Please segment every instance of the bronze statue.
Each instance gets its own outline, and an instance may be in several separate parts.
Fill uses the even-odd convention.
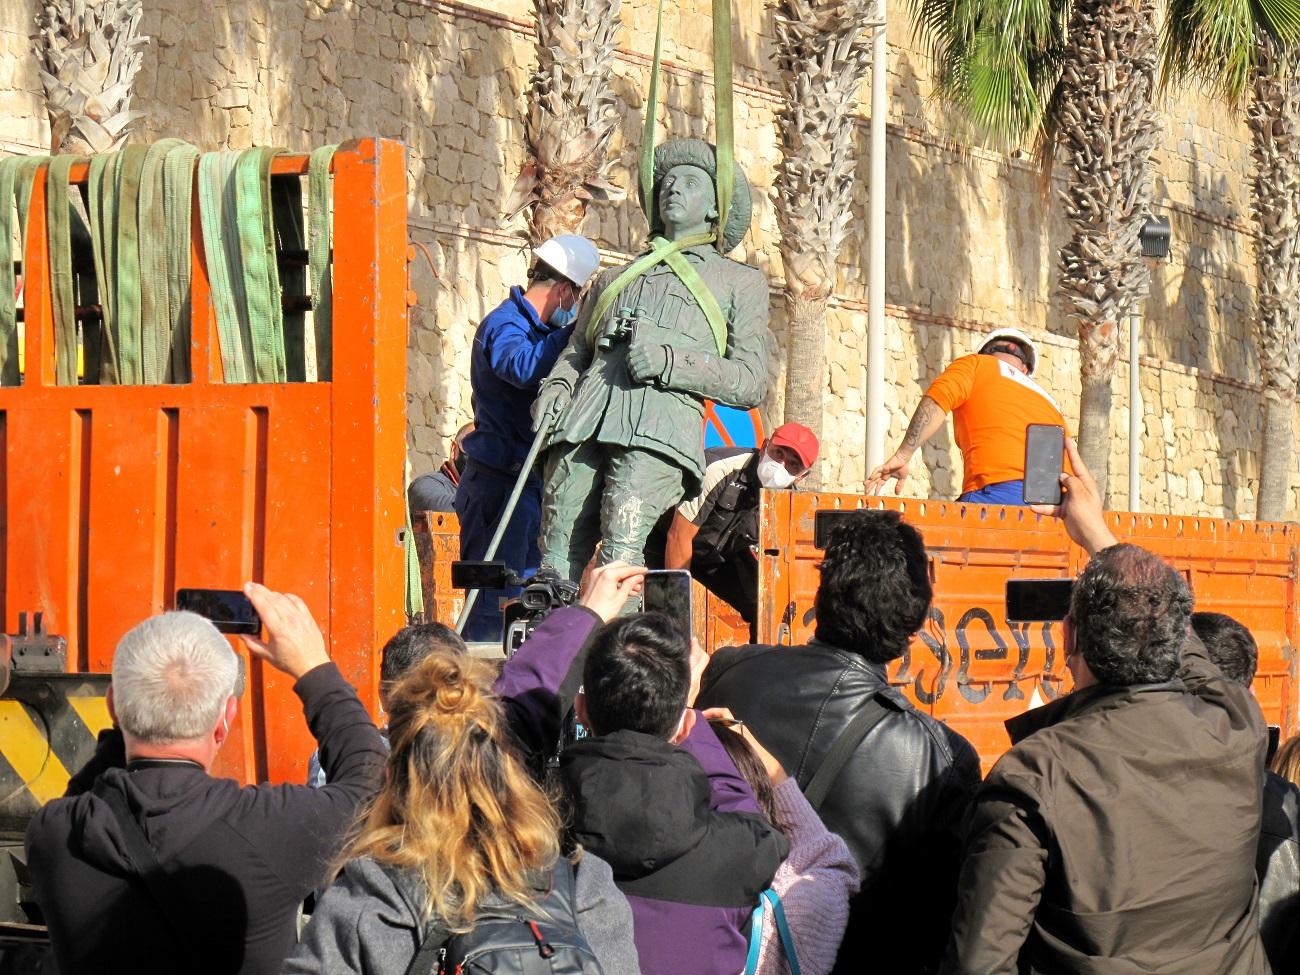
[[[716,156],[712,145],[697,139],[667,141],[656,149],[650,249],[630,265],[603,272],[585,297],[572,338],[540,390],[533,409],[536,430],[555,420],[546,444],[541,538],[542,565],[565,578],[577,579],[600,541],[600,564],[622,560],[643,565],[646,538],[661,516],[698,488],[703,475],[703,400],[748,409],[762,403],[768,386],[768,284],[761,270],[725,258],[746,234],[753,210],[749,185],[739,165],[735,165],[734,193],[723,234],[717,232]]]

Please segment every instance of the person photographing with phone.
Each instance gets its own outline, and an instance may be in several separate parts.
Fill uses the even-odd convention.
[[[948,413],[953,413],[955,440],[963,456],[963,485],[958,501],[990,504],[1025,505],[1027,429],[1032,425],[1056,426],[1065,431],[1065,420],[1055,400],[1032,379],[1040,359],[1033,341],[1017,328],[998,329],[984,337],[976,353],[956,359],[928,387],[910,421],[902,443],[888,460],[871,472],[863,486],[868,494],[879,494],[892,478],[896,494],[909,474],[913,455],[941,428]]]

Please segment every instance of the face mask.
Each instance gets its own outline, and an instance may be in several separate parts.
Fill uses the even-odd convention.
[[[757,476],[762,486],[769,489],[786,489],[793,485],[796,479],[796,475],[791,475],[785,466],[765,455],[757,466]]]
[[[578,304],[576,298],[568,308],[562,306],[556,309],[550,317],[549,324],[554,328],[565,328],[571,325],[576,321]]]

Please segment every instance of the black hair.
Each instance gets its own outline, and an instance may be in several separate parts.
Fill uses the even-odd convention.
[[[577,288],[568,277],[541,259],[535,261],[528,274],[528,280],[530,285],[539,283],[552,282],[567,283]]]
[[[386,684],[395,683],[432,652],[442,650],[460,654],[467,652],[466,644],[453,629],[439,622],[412,624],[402,628],[387,641],[381,652],[380,680]]]
[[[1132,544],[1121,544],[1107,548],[1093,557],[1074,584],[1070,614],[1075,634],[1075,646],[1099,682],[1113,687],[1167,682],[1177,675],[1192,613],[1192,594],[1184,578],[1155,554]]]
[[[815,600],[816,638],[881,665],[904,655],[913,634],[923,627],[933,596],[923,538],[914,527],[904,522],[897,511],[856,511],[832,532],[819,567],[821,578]]]
[[[597,734],[609,734],[622,730],[630,730],[666,740],[674,733],[686,705],[690,682],[690,642],[669,617],[658,613],[642,613],[619,618],[599,629],[592,638],[583,671],[588,720]]]
[[[1203,643],[1210,658],[1227,679],[1249,688],[1257,667],[1258,653],[1257,644],[1248,628],[1235,619],[1225,614],[1210,612],[1194,612],[1191,617],[1191,627]]]

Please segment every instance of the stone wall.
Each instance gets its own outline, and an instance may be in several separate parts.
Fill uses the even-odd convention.
[[[151,36],[135,107],[149,111],[144,137],[182,136],[206,148],[277,144],[296,150],[369,133],[398,138],[409,146],[411,237],[429,244],[435,268],[416,263],[412,277],[421,301],[413,316],[409,356],[409,444],[417,471],[441,461],[446,441],[469,415],[468,352],[474,326],[526,269],[520,222],[504,223],[501,209],[523,159],[522,121],[534,43],[529,0],[223,0],[197,5],[178,0],[146,0],[145,29]],[[1043,340],[1043,379],[1072,421],[1078,417],[1078,358],[1073,328],[1053,300],[1056,254],[1067,230],[1034,162],[955,143],[960,126],[931,95],[928,63],[911,38],[903,2],[890,8],[887,321],[889,448],[899,439],[923,387],[950,359],[975,347],[978,333],[1000,324],[1024,327]],[[1182,513],[1247,516],[1253,512],[1259,422],[1258,365],[1253,345],[1253,240],[1245,194],[1249,169],[1246,128],[1212,103],[1182,94],[1167,107],[1165,138],[1156,166],[1155,207],[1174,218],[1174,256],[1156,272],[1143,330],[1145,427],[1142,506]],[[866,296],[867,91],[863,88],[860,133],[862,185],[853,205],[864,232],[850,237],[831,314],[823,474],[826,486],[853,489],[863,476]],[[766,270],[772,283],[772,325],[779,347],[784,345],[781,269],[770,185],[778,155],[773,126],[778,81],[771,59],[772,16],[760,0],[737,0],[737,153],[756,187],[756,223],[738,255]],[[711,137],[710,27],[707,0],[679,0],[666,11],[665,77],[660,132]],[[37,0],[16,0],[0,8],[0,147],[29,152],[48,144],[39,81],[29,43]],[[650,0],[623,0],[623,30],[611,82],[627,110],[614,144],[616,180],[632,185],[655,13]],[[584,228],[613,263],[638,249],[645,222],[631,201],[593,210]],[[960,488],[960,463],[947,428],[925,450],[926,468],[911,481],[909,493],[952,497]],[[1116,377],[1111,490],[1122,499],[1127,479],[1126,367]],[[782,355],[765,414],[780,419]]]

